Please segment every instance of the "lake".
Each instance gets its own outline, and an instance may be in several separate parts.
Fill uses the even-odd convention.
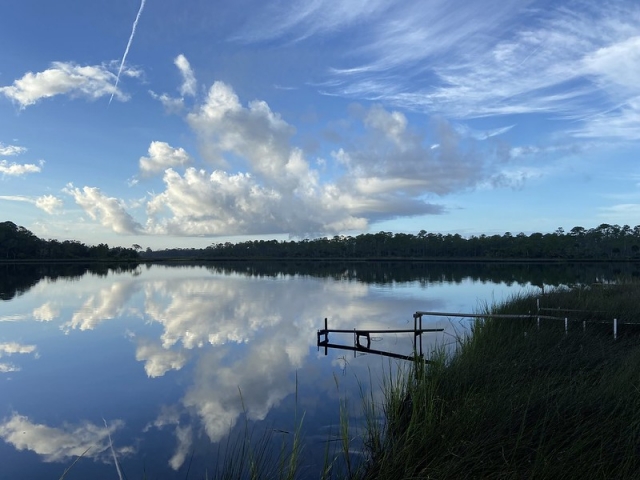
[[[327,318],[330,329],[412,329],[414,312],[428,310],[469,313],[521,291],[538,291],[544,286],[611,280],[620,274],[637,275],[637,266],[625,264],[579,264],[575,265],[415,263],[266,262],[171,266],[149,265],[110,267],[103,265],[0,265],[0,479],[59,478],[78,456],[82,456],[65,478],[186,478],[201,478],[215,469],[218,447],[248,428],[273,432],[273,443],[287,442],[304,412],[301,477],[317,478],[328,440],[334,439],[339,421],[339,401],[346,399],[355,432],[359,426],[360,389],[370,389],[379,399],[381,378],[404,361],[329,349],[327,356],[316,348],[317,332]],[[424,334],[423,345],[427,351],[435,345],[448,345],[467,330],[469,323],[459,318],[425,317],[424,328],[445,328],[441,334]],[[372,337],[375,348],[410,355],[413,334],[382,334]],[[352,337],[334,335],[332,341],[352,342]]]

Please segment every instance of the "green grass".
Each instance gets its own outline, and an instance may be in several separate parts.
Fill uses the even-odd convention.
[[[439,352],[433,365],[417,364],[412,370],[384,384],[386,428],[367,441],[371,462],[361,478],[401,479],[420,478],[445,479],[478,478],[512,479],[529,478],[618,478],[640,478],[640,336],[621,336],[614,340],[611,325],[588,324],[583,332],[582,321],[572,322],[566,336],[563,321],[545,320],[538,329],[536,320],[508,320],[491,318],[491,314],[536,312],[536,297],[532,294],[514,297],[503,304],[484,309],[487,318],[474,323],[472,335],[461,340],[456,353],[451,357]],[[590,319],[633,321],[640,312],[640,284],[560,289],[547,293],[542,300],[543,306],[599,311],[598,316],[590,315]],[[377,407],[369,403],[365,408],[371,414]]]

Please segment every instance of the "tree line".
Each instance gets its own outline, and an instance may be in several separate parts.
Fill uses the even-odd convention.
[[[204,250],[190,249],[189,256],[202,256],[208,258],[321,258],[334,259],[339,258],[362,259],[425,258],[441,259],[462,258],[487,259],[570,259],[625,260],[640,259],[640,225],[634,227],[603,224],[589,230],[578,225],[567,232],[561,227],[552,233],[514,234],[510,232],[499,235],[473,235],[467,238],[457,234],[430,233],[422,229],[418,234],[384,232],[362,234],[355,236],[337,236],[295,241],[260,240],[235,243],[230,242],[213,244]],[[181,253],[173,249],[174,254]]]
[[[70,260],[74,259],[111,260],[139,260],[138,250],[140,247],[136,245],[132,248],[116,247],[110,247],[106,244],[102,243],[96,246],[88,246],[78,241],[70,240],[60,241],[51,239],[45,240],[38,237],[30,231],[9,221],[0,222],[0,260],[49,259],[61,259]]]
[[[457,234],[442,234],[421,230],[418,234],[383,232],[362,234],[355,236],[338,235],[331,237],[283,241],[273,240],[253,240],[235,243],[228,242],[212,244],[204,249],[186,249],[176,248],[154,251],[149,248],[140,254],[141,246],[134,244],[131,248],[111,247],[103,243],[96,246],[88,246],[78,241],[69,240],[63,241],[41,239],[25,228],[8,221],[0,223],[0,259],[9,260],[32,259],[99,259],[124,260],[176,258],[205,259],[384,259],[390,260],[401,258],[432,259],[533,259],[602,260],[640,260],[640,224],[634,227],[604,224],[588,229],[577,225],[567,232],[561,227],[552,233],[514,234],[510,232],[499,235],[473,235],[467,238]]]

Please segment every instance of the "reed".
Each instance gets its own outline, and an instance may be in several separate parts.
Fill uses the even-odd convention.
[[[517,295],[502,304],[483,307],[485,317],[472,325],[472,334],[460,339],[454,355],[438,351],[432,364],[416,362],[411,370],[385,383],[385,428],[368,441],[370,462],[360,478],[371,479],[432,478],[436,479],[487,478],[513,479],[526,478],[640,478],[640,334],[613,338],[610,325],[588,324],[583,331],[581,319],[565,333],[564,322],[547,320],[539,328],[535,319],[513,320],[492,318],[492,314],[536,312],[536,294]],[[547,307],[596,312],[590,320],[617,318],[633,322],[640,311],[640,284],[624,282],[618,285],[556,289],[544,295],[543,302]],[[364,409],[371,413],[375,408],[368,404]]]

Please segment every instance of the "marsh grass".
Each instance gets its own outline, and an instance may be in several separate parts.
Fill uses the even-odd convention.
[[[367,440],[371,461],[362,478],[400,479],[417,478],[445,479],[480,478],[514,479],[519,478],[640,478],[640,335],[622,336],[614,340],[610,325],[588,324],[583,332],[581,321],[565,334],[563,321],[544,322],[539,329],[535,320],[508,320],[492,318],[491,314],[535,312],[537,296],[530,294],[514,297],[502,304],[484,308],[486,317],[473,325],[472,334],[460,339],[456,353],[448,356],[443,350],[436,352],[432,364],[416,362],[409,372],[389,379],[384,386],[386,398],[383,408],[386,421],[383,431],[370,432],[374,438]],[[617,318],[629,322],[640,320],[640,284],[616,285],[553,290],[545,295],[542,301],[546,307],[600,312],[592,320]],[[365,408],[371,415],[377,406],[368,404]]]
[[[244,414],[244,423],[242,432],[236,436],[228,436],[226,444],[218,447],[216,466],[211,477],[205,474],[205,480],[257,480],[266,479],[293,480],[297,477],[303,445],[301,441],[304,418],[304,414],[299,416],[298,407],[298,380],[296,375],[294,424],[296,428],[292,432],[269,428],[259,431],[249,424],[248,418],[241,391],[240,393]]]

